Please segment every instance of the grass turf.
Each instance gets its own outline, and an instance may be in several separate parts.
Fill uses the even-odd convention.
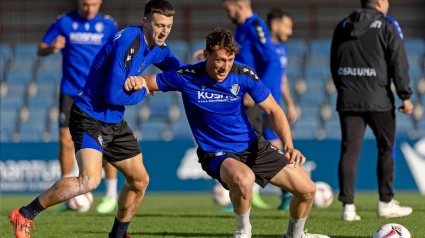
[[[232,237],[236,227],[236,222],[232,213],[221,212],[220,207],[214,204],[208,194],[148,194],[129,227],[129,234],[134,237]],[[417,193],[398,193],[396,197],[403,205],[413,206],[414,212],[409,217],[397,219],[381,219],[376,217],[377,199],[376,193],[358,193],[356,197],[356,207],[363,220],[356,222],[344,222],[340,220],[341,210],[341,204],[335,199],[332,205],[325,209],[313,208],[305,226],[312,233],[325,234],[333,238],[349,238],[372,237],[377,228],[386,223],[398,223],[404,225],[411,233],[413,237],[425,237],[425,198]],[[64,237],[68,238],[93,237],[106,237],[113,223],[114,214],[102,215],[96,213],[94,207],[87,213],[65,212],[60,212],[57,207],[53,207],[41,213],[35,220],[36,226],[30,237],[37,238]],[[253,226],[253,237],[265,238],[280,237],[286,231],[288,212],[272,210],[261,210],[253,208],[251,212],[251,222]],[[26,204],[32,200],[34,196],[0,196],[0,237],[13,237],[12,229],[7,217],[12,209]],[[277,208],[279,201],[277,196],[267,195],[263,198],[270,204]],[[95,207],[100,200],[100,196],[95,196]]]

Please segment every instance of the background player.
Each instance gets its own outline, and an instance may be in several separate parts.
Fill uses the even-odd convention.
[[[236,60],[253,68],[263,82],[267,84],[266,80],[272,80],[276,75],[280,75],[280,69],[279,60],[272,42],[269,30],[264,22],[258,15],[253,12],[250,0],[224,0],[223,5],[230,20],[237,25],[234,37],[239,46],[240,51],[236,55]],[[259,106],[254,104],[249,95],[245,95],[244,99],[246,107],[246,111],[250,121],[258,134],[263,134],[263,119],[262,112]],[[253,206],[260,208],[269,208],[270,206],[263,201],[259,194],[260,187],[255,183],[253,192],[254,192]]]
[[[288,60],[287,49],[284,44],[292,34],[293,22],[292,17],[286,12],[279,9],[272,9],[267,16],[267,24],[270,30],[272,43],[275,48],[275,53],[279,56],[280,68],[280,74],[276,74],[277,77],[274,77],[274,80],[270,79],[266,80],[265,84],[270,90],[278,105],[282,96],[287,107],[288,123],[294,123],[297,118],[297,114],[294,103],[292,99],[289,85],[286,73],[287,62]],[[268,116],[263,111],[263,136],[274,146],[279,149],[282,149],[282,144],[278,136],[274,132]],[[282,189],[281,202],[278,208],[280,210],[289,210],[290,201],[292,196],[293,195]]]
[[[80,171],[78,177],[69,177],[60,179],[50,188],[25,207],[19,208],[12,211],[9,216],[17,238],[29,238],[34,218],[41,212],[49,207],[71,198],[91,191],[99,185],[101,178],[102,165],[104,159],[115,167],[125,176],[126,180],[119,197],[117,214],[112,229],[109,234],[110,238],[119,238],[128,237],[127,229],[144,196],[149,181],[149,177],[143,164],[139,144],[131,129],[123,118],[125,106],[139,103],[149,92],[143,83],[132,85],[138,91],[126,92],[123,87],[126,78],[131,75],[138,75],[150,65],[154,64],[161,69],[169,69],[183,65],[171,52],[165,43],[173,25],[174,7],[166,0],[152,0],[147,2],[142,25],[129,27],[119,32],[103,46],[95,58],[91,68],[87,82],[78,95],[71,109],[70,130],[75,146],[76,156]]]
[[[69,130],[69,118],[72,105],[79,91],[84,85],[87,79],[91,64],[96,54],[107,40],[115,35],[118,30],[117,24],[111,16],[98,13],[103,0],[78,0],[78,10],[72,12],[61,16],[53,23],[39,44],[37,54],[40,56],[46,56],[61,51],[63,56],[63,74],[60,87],[59,108],[60,112],[59,123],[59,147],[59,159],[62,173],[62,177],[76,176],[72,172],[74,164],[74,145]],[[105,167],[105,178],[106,195],[96,210],[101,213],[106,213],[111,212],[117,207],[117,170],[108,164]],[[65,203],[61,203],[60,210],[66,210]],[[90,37],[80,37],[84,35]]]

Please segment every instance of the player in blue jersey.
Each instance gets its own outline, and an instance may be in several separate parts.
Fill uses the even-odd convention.
[[[182,93],[185,111],[194,137],[198,145],[197,154],[202,167],[211,177],[221,182],[225,188],[230,189],[230,195],[238,225],[234,238],[251,238],[251,225],[249,219],[250,209],[252,201],[252,187],[255,182],[265,187],[269,182],[294,194],[291,204],[288,230],[284,237],[289,238],[314,237],[318,238],[327,236],[308,234],[304,233],[304,224],[310,211],[315,193],[315,185],[301,166],[305,161],[305,157],[293,147],[289,124],[284,113],[253,69],[245,65],[234,61],[238,46],[229,30],[216,28],[207,36],[204,54],[206,60],[197,64],[185,66],[156,75],[132,77],[128,78],[125,84],[125,90],[131,92],[135,89],[131,86],[146,82],[150,91],[178,91]],[[284,151],[279,150],[257,133],[249,121],[244,108],[243,97],[246,93],[268,114],[275,131],[283,143]]]
[[[117,213],[113,227],[109,234],[109,238],[120,238],[129,237],[126,233],[130,222],[143,198],[149,181],[149,177],[143,164],[139,143],[123,117],[126,105],[136,104],[143,100],[149,92],[143,82],[132,85],[136,90],[128,91],[124,90],[124,84],[127,78],[132,75],[139,75],[147,67],[152,64],[164,70],[178,67],[183,65],[171,52],[165,43],[173,24],[174,8],[168,0],[151,0],[146,3],[144,16],[142,25],[128,27],[118,32],[113,39],[108,40],[97,54],[92,64],[86,84],[79,93],[71,109],[69,129],[75,146],[76,157],[79,167],[79,177],[62,178],[46,191],[25,207],[16,209],[9,215],[17,238],[30,237],[30,231],[35,216],[47,208],[78,195],[89,192],[99,185],[102,173],[102,164],[106,162],[110,163],[124,175],[126,181],[119,195]]]
[[[279,105],[281,97],[283,97],[287,108],[288,122],[293,123],[296,121],[297,115],[290,91],[286,75],[287,59],[288,59],[286,46],[284,44],[292,34],[293,22],[292,18],[288,13],[278,9],[272,9],[267,16],[267,24],[271,33],[271,40],[275,48],[275,53],[279,56],[280,68],[280,73],[276,74],[273,80],[267,80],[267,85],[276,101]],[[282,149],[282,144],[278,136],[274,132],[268,116],[263,113],[263,136],[275,146],[279,149]],[[282,189],[281,202],[278,208],[280,210],[289,210],[290,201],[292,196],[293,195]]]
[[[253,68],[266,85],[269,85],[264,81],[274,78],[275,75],[279,74],[280,68],[278,56],[275,53],[275,48],[271,40],[270,32],[265,23],[252,9],[250,0],[224,0],[223,5],[227,12],[228,16],[233,23],[237,25],[234,37],[240,48],[239,52],[236,56],[236,60]],[[247,94],[245,97],[245,103],[248,116],[257,133],[262,134],[263,132],[263,118],[261,110],[257,104],[256,106]],[[254,206],[262,208],[269,208],[269,205],[263,202],[259,194],[260,187],[255,184],[254,189]]]
[[[78,0],[78,10],[59,16],[57,20],[50,26],[38,48],[38,56],[46,56],[61,51],[63,56],[63,74],[60,87],[59,108],[60,112],[59,123],[59,143],[60,147],[59,154],[59,159],[62,173],[62,177],[76,176],[72,172],[74,164],[74,155],[73,142],[69,130],[69,118],[72,105],[79,91],[84,85],[87,79],[91,64],[96,54],[107,40],[115,35],[118,30],[116,22],[109,16],[98,12],[103,0]],[[105,178],[106,196],[102,199],[102,203],[97,207],[97,211],[103,213],[113,212],[117,205],[117,170],[110,165],[105,165]],[[61,210],[65,210],[66,206],[63,202],[60,206]]]

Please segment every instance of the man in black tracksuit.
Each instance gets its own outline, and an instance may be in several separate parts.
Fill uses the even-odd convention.
[[[354,12],[339,23],[335,30],[332,43],[331,58],[331,69],[333,80],[338,92],[337,107],[339,114],[342,133],[342,139],[339,169],[340,201],[344,203],[342,219],[348,221],[361,220],[356,213],[354,203],[354,190],[357,166],[366,125],[370,126],[376,136],[378,151],[378,162],[377,171],[380,201],[378,208],[378,217],[400,217],[409,215],[413,210],[408,207],[402,207],[393,198],[394,162],[392,154],[395,141],[395,113],[394,98],[391,88],[391,82],[394,83],[398,97],[403,101],[403,105],[398,110],[403,113],[412,114],[413,106],[410,100],[412,92],[409,86],[408,64],[403,41],[403,35],[397,22],[393,19],[386,16],[389,5],[388,0],[361,0],[362,8]]]

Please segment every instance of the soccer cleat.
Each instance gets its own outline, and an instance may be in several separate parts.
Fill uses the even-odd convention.
[[[222,212],[233,212],[234,210],[233,205],[231,202],[229,205],[221,209]]]
[[[114,199],[106,196],[102,198],[102,202],[97,206],[96,211],[99,213],[104,214],[113,212],[116,209],[117,205],[117,200]]]
[[[281,203],[277,209],[278,210],[289,210],[290,202],[293,196],[291,193],[287,192],[288,193],[282,194],[281,199]]]
[[[319,234],[315,234],[307,233],[309,231],[307,230],[306,229],[301,237],[302,238],[331,238],[328,236]],[[283,236],[283,238],[292,238],[289,236],[285,233]]]
[[[253,192],[253,196],[252,205],[253,206],[257,208],[264,209],[268,209],[270,208],[270,204],[269,206],[268,204],[264,202],[259,193],[255,192]]]
[[[14,231],[15,238],[30,238],[30,235],[31,227],[35,228],[33,220],[26,218],[20,214],[19,209],[20,208],[13,210],[9,215],[10,222],[12,223]]]
[[[128,236],[127,233],[124,238],[131,238],[129,234]],[[112,236],[109,234],[108,238],[110,238]]]
[[[240,230],[238,229],[235,233],[233,237],[234,238],[251,238],[252,235],[251,230],[240,229]]]
[[[67,211],[68,209],[67,205],[67,201],[63,202],[59,204],[58,203],[58,207],[59,211]]]
[[[347,204],[344,206],[343,207],[341,219],[344,221],[356,221],[361,220],[361,218],[360,216],[356,214],[356,209],[354,204]]]
[[[378,217],[387,218],[394,218],[405,217],[411,214],[413,210],[412,209],[411,207],[401,206],[400,206],[398,201],[397,201],[393,199],[389,202],[390,203],[384,204],[381,202],[379,203],[378,208]]]

